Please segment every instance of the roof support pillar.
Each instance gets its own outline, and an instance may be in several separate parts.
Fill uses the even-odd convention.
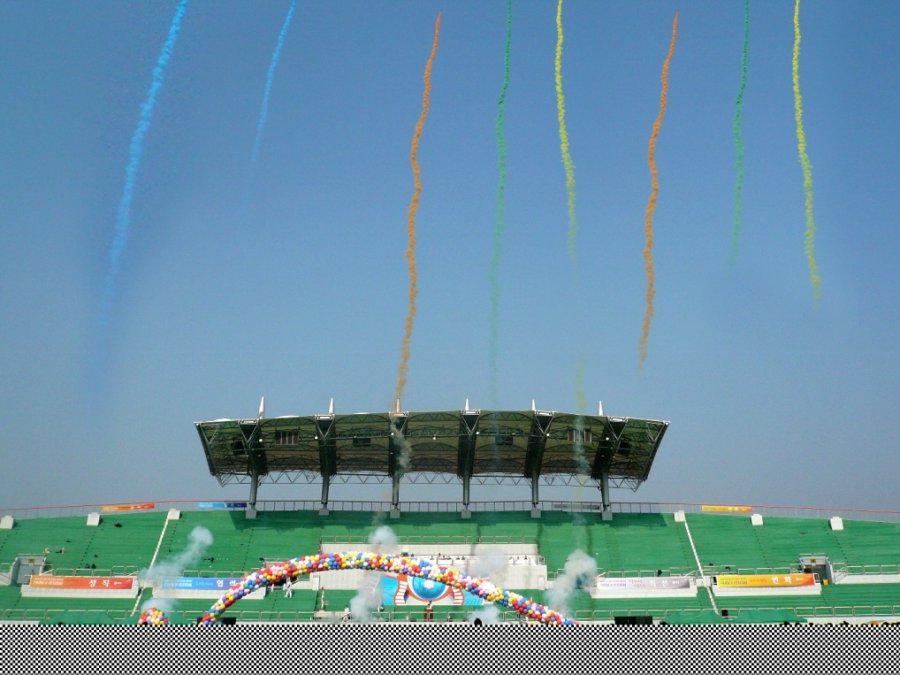
[[[471,475],[467,472],[463,477],[463,509],[460,516],[464,519],[471,519],[471,511],[469,510],[470,496],[470,485]]]
[[[392,475],[392,494],[390,516],[391,519],[397,519],[400,517],[399,502],[400,471],[394,471]]]
[[[319,416],[315,418],[319,451],[320,473],[322,480],[321,507],[318,515],[329,515],[328,505],[330,482],[331,476],[336,474],[336,458],[335,441],[334,418],[333,414]]]
[[[531,514],[531,518],[541,518],[541,510],[539,506],[539,480],[540,476],[539,472],[535,472],[531,478],[532,505]]]
[[[609,474],[608,469],[603,469],[601,472],[600,483],[602,506],[602,512],[601,514],[602,520],[612,520],[613,517],[609,495]]]
[[[246,519],[256,519],[257,513],[256,507],[257,499],[257,491],[259,483],[259,470],[257,465],[254,462],[251,466],[251,472],[250,495],[246,511]]]
[[[319,510],[319,515],[328,515],[329,513],[328,505],[330,481],[330,476],[326,474],[322,474],[322,481],[321,506]]]
[[[400,499],[400,481],[404,473],[409,467],[412,448],[405,438],[406,426],[408,416],[399,412],[390,415],[390,432],[388,452],[388,469],[392,482],[392,491],[390,515],[390,519],[400,519],[399,503]]]
[[[553,419],[553,414],[533,410],[531,426],[526,453],[526,462],[525,475],[531,479],[532,501],[532,507],[531,514],[532,518],[541,518],[541,510],[539,506],[539,483],[543,462],[543,457],[549,430]]]
[[[461,519],[471,519],[471,512],[469,508],[471,479],[473,474],[477,432],[481,412],[465,410],[460,417],[458,453],[457,458],[457,475],[462,479],[463,491],[463,508],[461,512]]]

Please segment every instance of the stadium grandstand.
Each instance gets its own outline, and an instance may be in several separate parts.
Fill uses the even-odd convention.
[[[609,487],[637,487],[646,480],[669,423],[660,421],[539,411],[451,411],[266,418],[262,406],[256,419],[196,422],[196,427],[211,474],[222,484],[248,484],[247,501],[164,501],[48,507],[0,507],[0,623],[135,624],[143,608],[160,607],[171,623],[194,624],[224,592],[250,572],[300,556],[368,550],[455,569],[554,608],[581,623],[892,623],[900,621],[900,512],[748,505],[611,501]],[[475,617],[506,623],[530,621],[518,612],[432,581],[410,575],[341,569],[297,575],[288,589],[282,580],[258,588],[228,609],[223,618],[240,623],[470,622]],[[439,479],[462,484],[460,501],[402,501],[400,483]],[[322,482],[320,500],[259,500],[258,489],[267,483]],[[390,484],[390,500],[330,500],[329,485],[336,481]],[[530,500],[471,501],[470,483],[530,486]],[[539,485],[596,486],[600,501],[583,500],[580,488],[569,502],[541,499]]]

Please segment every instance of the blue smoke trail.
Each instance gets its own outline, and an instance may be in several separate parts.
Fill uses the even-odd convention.
[[[295,8],[296,0],[292,0],[281,28],[267,73],[264,90],[252,152],[247,184],[248,193],[254,177],[256,164],[259,156],[261,141],[267,115],[270,94],[276,69],[284,42]]]
[[[163,82],[166,67],[170,59],[187,5],[189,0],[180,0],[153,72],[151,85],[141,106],[138,123],[130,141],[129,156],[122,196],[118,207],[115,226],[115,234],[109,256],[109,264],[105,282],[101,316],[101,322],[105,323],[107,316],[112,304],[116,281],[120,268],[120,257],[127,241],[131,207],[137,174],[141,159],[143,142],[149,128],[156,99]]]

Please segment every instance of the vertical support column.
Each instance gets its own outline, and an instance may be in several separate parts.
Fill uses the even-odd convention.
[[[469,510],[470,496],[470,483],[471,475],[467,472],[463,477],[463,509],[461,513],[461,519],[471,519],[471,511]]]
[[[399,500],[400,473],[399,468],[392,473],[392,495],[390,515],[391,519],[400,519]]]
[[[541,518],[541,510],[539,507],[539,473],[535,472],[531,477],[532,506],[531,513],[531,518]]]
[[[601,472],[600,483],[602,506],[601,519],[607,521],[612,520],[613,516],[609,495],[609,473],[607,469],[603,469]]]
[[[328,502],[329,498],[330,476],[323,474],[322,479],[321,507],[318,512],[319,515],[329,515]]]
[[[392,493],[390,515],[390,519],[400,519],[399,503],[400,497],[400,481],[404,472],[408,468],[412,449],[404,437],[406,429],[407,414],[400,414],[399,399],[397,405],[397,414],[390,414],[390,433],[388,451],[388,469],[392,482]]]
[[[251,478],[250,495],[246,511],[246,519],[256,519],[257,515],[256,505],[257,501],[257,492],[259,481],[259,470],[255,463],[251,465]]]

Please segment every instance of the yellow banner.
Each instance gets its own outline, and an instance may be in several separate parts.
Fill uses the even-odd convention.
[[[753,507],[740,505],[704,505],[700,506],[702,511],[719,512],[751,512]]]
[[[101,511],[105,512],[122,511],[149,510],[154,509],[155,503],[146,503],[119,504],[105,505],[101,505]]]
[[[717,575],[716,580],[717,585],[721,587],[792,587],[814,585],[815,579],[814,574],[802,573],[794,574],[767,574],[745,575]]]

